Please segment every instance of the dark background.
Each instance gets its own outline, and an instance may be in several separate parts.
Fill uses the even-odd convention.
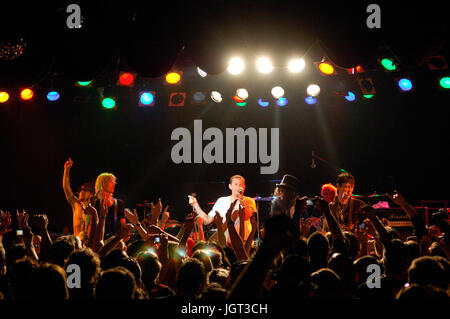
[[[1,86],[13,90],[11,101],[0,107],[0,208],[4,210],[26,209],[30,213],[48,213],[52,230],[60,231],[63,225],[71,225],[72,215],[62,190],[63,164],[70,156],[75,161],[71,173],[71,183],[74,190],[87,180],[93,179],[102,172],[112,172],[118,177],[116,195],[132,208],[146,200],[154,202],[161,196],[163,204],[168,204],[173,218],[182,220],[190,208],[186,196],[195,191],[204,210],[213,207],[207,204],[228,193],[228,178],[237,173],[247,178],[247,196],[270,196],[276,182],[287,172],[301,179],[302,194],[310,196],[318,195],[322,184],[335,181],[340,168],[350,172],[357,178],[354,193],[366,195],[398,190],[415,206],[423,199],[448,199],[448,121],[449,93],[439,89],[438,78],[449,70],[431,71],[422,60],[430,55],[442,55],[448,59],[447,29],[439,29],[443,24],[438,2],[432,3],[422,14],[419,6],[402,8],[382,7],[382,31],[370,33],[366,28],[353,28],[363,23],[368,14],[364,12],[367,4],[314,8],[301,4],[278,6],[271,2],[252,3],[233,13],[238,6],[232,2],[228,10],[201,6],[204,2],[188,7],[174,1],[159,9],[154,1],[152,15],[158,22],[141,19],[149,25],[128,25],[120,20],[99,38],[86,13],[86,28],[95,32],[74,36],[80,56],[63,49],[67,39],[63,37],[44,47],[44,29],[61,20],[62,14],[55,8],[65,8],[62,0],[48,10],[39,7],[57,22],[45,23],[28,35],[30,52],[36,47],[44,51],[20,58],[16,64],[2,61],[0,65]],[[260,175],[260,164],[173,164],[169,155],[174,143],[170,139],[171,131],[180,126],[192,130],[194,119],[203,119],[203,128],[216,127],[224,131],[228,127],[280,128],[280,166],[277,175]],[[245,43],[248,64],[252,64],[260,46],[271,48],[276,66],[274,72],[265,76],[254,72],[250,66],[245,74],[234,78],[224,71],[224,63],[231,53],[233,32],[242,30],[236,42]],[[376,97],[363,101],[356,77],[345,74],[345,68],[361,64],[367,69],[364,75],[372,78],[376,89]],[[400,70],[392,73],[383,72],[376,61],[378,44],[387,42],[400,60]],[[284,86],[289,102],[287,107],[278,107],[272,102],[269,108],[258,107],[257,97],[268,97],[274,84]],[[307,67],[300,75],[292,76],[281,66],[288,51],[305,54]],[[190,98],[195,90],[219,90],[225,98],[221,104],[192,105]],[[118,99],[117,110],[107,110],[100,106],[98,87],[111,87]],[[325,55],[338,67],[338,76],[322,77],[312,64]],[[117,87],[115,83],[119,70],[135,70],[139,75],[133,88]],[[161,78],[173,65],[184,72],[182,84],[176,87],[165,86]],[[138,93],[143,87],[156,91],[156,105],[147,109],[138,108]],[[311,106],[304,102],[306,86],[313,81],[321,86],[318,104]],[[106,15],[101,4],[120,17],[119,8],[99,2],[98,7],[81,1],[99,21]],[[238,87],[248,88],[250,95],[246,107],[237,107],[231,98]],[[411,77],[415,87],[414,92],[400,93],[394,80],[403,75]],[[186,106],[168,107],[170,92],[187,91]],[[29,103],[17,99],[19,88],[34,84],[35,96]],[[58,89],[63,97],[56,103],[47,102],[45,95],[50,87]],[[161,26],[162,17],[179,16],[184,13],[176,27]],[[357,92],[357,101],[349,104],[339,92],[343,88]],[[16,29],[12,23],[2,25],[3,38],[13,38]],[[74,80],[93,79],[95,85],[90,88],[74,87]],[[311,151],[327,160],[329,165],[316,159],[317,168],[311,169]],[[145,51],[159,63],[138,60],[140,51]],[[212,74],[203,79],[196,74],[196,65]],[[55,49],[52,62],[46,67],[45,53]],[[410,35],[404,35],[398,30],[404,23],[412,30]],[[139,5],[132,1],[126,12],[135,12]],[[138,42],[138,35],[142,32],[150,42]],[[112,39],[101,54],[95,49]],[[26,65],[36,65],[47,71],[26,69]],[[293,25],[297,26],[296,32],[282,33]],[[228,8],[222,0],[214,4],[220,8]],[[27,36],[30,25],[26,22],[23,33]],[[60,36],[69,31],[55,28]],[[145,47],[139,50],[132,48],[140,43]],[[177,41],[166,40],[171,33]],[[305,15],[307,8],[316,15]],[[221,11],[224,17],[213,20]],[[319,38],[322,45],[313,44]]]

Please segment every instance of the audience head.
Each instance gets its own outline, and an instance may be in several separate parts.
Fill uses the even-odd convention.
[[[203,250],[197,250],[192,254],[191,258],[194,258],[202,262],[204,266],[205,270],[205,272],[209,277],[209,273],[213,270],[213,265],[210,258],[209,251]]]
[[[433,285],[442,288],[447,289],[448,281],[448,276],[442,266],[435,257],[428,256],[424,256],[413,260],[408,270],[408,280],[409,284],[428,285]]]
[[[37,267],[35,274],[35,279],[36,291],[35,298],[40,299],[69,299],[69,294],[67,286],[67,278],[66,273],[63,268],[57,265],[49,263],[44,263]]]
[[[207,278],[205,273],[204,266],[202,262],[194,258],[187,258],[183,263],[179,270],[177,274],[176,287],[176,294],[183,297],[196,299],[200,297],[207,284]]]
[[[327,268],[323,268],[311,274],[311,282],[317,286],[317,297],[320,299],[342,299],[343,295],[342,283],[339,277],[335,272]]]
[[[118,299],[127,300],[136,298],[137,287],[134,275],[127,269],[123,267],[119,266],[107,270],[103,272],[98,280],[95,290],[95,295],[96,299],[108,299],[113,300]]]

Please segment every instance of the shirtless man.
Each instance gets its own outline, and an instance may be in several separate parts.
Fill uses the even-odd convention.
[[[94,189],[93,184],[89,183],[85,183],[81,188],[78,194],[78,197],[74,195],[70,186],[70,170],[73,166],[73,162],[70,157],[69,160],[65,162],[64,166],[63,183],[63,189],[67,200],[72,207],[73,215],[73,234],[80,238],[81,242],[85,240],[85,236],[89,222],[86,220],[86,216],[84,211],[89,204],[94,195]]]

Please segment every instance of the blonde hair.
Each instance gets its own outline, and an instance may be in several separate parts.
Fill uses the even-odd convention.
[[[244,183],[245,186],[245,178],[240,175],[235,175],[231,177],[229,181],[229,184],[232,184],[234,178],[235,179],[242,179]]]
[[[108,181],[112,179],[115,182],[117,180],[116,176],[111,173],[101,173],[97,178],[95,184],[95,190],[96,194],[100,194],[103,190],[104,186]]]

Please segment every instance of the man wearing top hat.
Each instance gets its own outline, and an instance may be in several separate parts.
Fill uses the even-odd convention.
[[[300,215],[305,214],[304,210],[306,209],[306,197],[299,198],[299,180],[294,176],[289,174],[283,175],[282,181],[278,184],[276,186],[274,194],[276,197],[272,200],[270,216],[282,214],[289,215],[291,219],[295,219],[300,218]]]

